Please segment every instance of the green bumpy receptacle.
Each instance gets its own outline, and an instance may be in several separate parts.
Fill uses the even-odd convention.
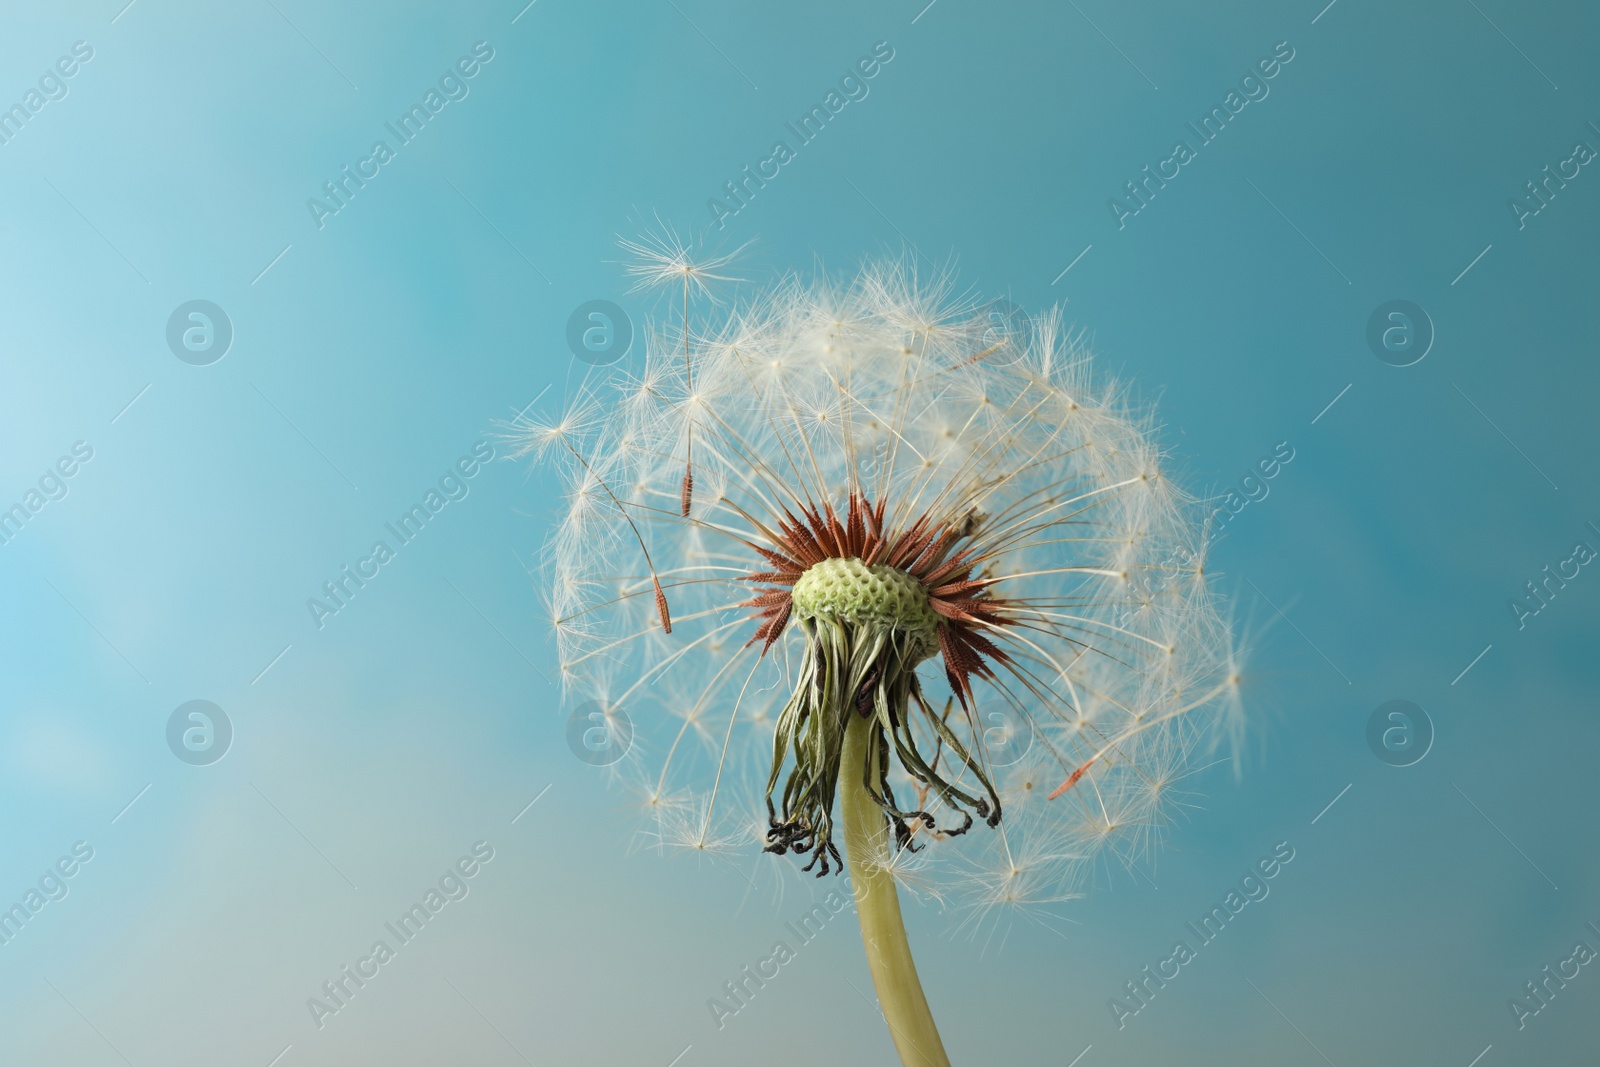
[[[829,558],[810,566],[792,586],[793,613],[802,620],[825,618],[860,625],[877,626],[897,630],[917,638],[930,655],[938,648],[937,627],[941,617],[931,607],[927,591],[920,581],[905,572],[883,564],[867,564],[856,558]]]

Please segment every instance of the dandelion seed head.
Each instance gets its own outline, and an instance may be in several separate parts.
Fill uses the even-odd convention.
[[[1141,854],[1162,826],[1192,757],[1239,727],[1239,660],[1204,574],[1195,506],[1170,476],[1151,421],[1096,372],[1084,340],[1053,311],[1023,322],[997,342],[980,304],[954,296],[951,279],[896,262],[868,266],[850,280],[788,278],[708,322],[647,333],[643,364],[634,374],[586,382],[559,421],[516,425],[518,449],[558,465],[566,479],[565,511],[544,555],[562,681],[569,702],[603,696],[629,707],[642,737],[632,769],[651,814],[650,841],[658,847],[723,853],[750,849],[755,824],[770,849],[824,855],[831,846],[830,714],[868,716],[881,730],[866,773],[897,843],[879,861],[909,888],[983,908],[1051,906],[1075,897],[1094,862]],[[625,243],[639,286],[678,284],[686,300],[720,278],[726,259],[700,260],[670,234]],[[993,706],[1025,723],[1034,742],[1018,763],[996,768],[978,708]]]

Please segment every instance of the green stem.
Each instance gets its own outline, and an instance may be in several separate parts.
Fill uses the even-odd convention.
[[[905,932],[895,880],[882,866],[889,853],[888,829],[884,813],[867,791],[863,783],[870,731],[878,728],[875,721],[858,715],[851,709],[843,743],[838,788],[845,843],[864,946],[881,1009],[904,1067],[950,1067],[918,977]]]

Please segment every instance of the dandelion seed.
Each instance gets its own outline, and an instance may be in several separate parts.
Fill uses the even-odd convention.
[[[634,291],[683,282],[693,285],[701,294],[711,294],[713,283],[737,280],[731,275],[719,272],[737,260],[745,245],[718,256],[696,257],[687,242],[671,227],[658,221],[655,229],[636,240],[622,239],[617,243],[629,256],[624,267],[626,273],[636,279]]]

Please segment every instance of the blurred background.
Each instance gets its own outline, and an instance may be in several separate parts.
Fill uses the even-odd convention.
[[[907,906],[923,977],[953,1060],[965,1064],[1571,1064],[1595,1056],[1600,972],[1575,946],[1600,947],[1595,781],[1600,480],[1595,461],[1600,16],[1591,5],[1462,0],[1372,3],[819,3],[784,9],[698,0],[426,4],[65,0],[0,13],[0,507],[0,907],[0,1061],[25,1065],[788,1064],[893,1062],[851,919],[832,923],[731,1019],[707,1008],[826,888],[757,853],[701,863],[639,847],[639,819],[590,748],[571,743],[533,569],[560,489],[494,437],[517,412],[556,412],[582,376],[624,372],[639,359],[648,306],[629,294],[616,243],[662,221],[714,251],[741,245],[751,282],[903,251],[955,271],[961,287],[1035,311],[1062,303],[1113,373],[1161,413],[1162,439],[1192,492],[1247,501],[1217,540],[1212,565],[1254,647],[1243,758],[1192,777],[1193,803],[1151,857],[1041,920]],[[1258,901],[1141,1005],[1126,990],[1280,842],[1294,853]],[[589,301],[609,301],[637,336],[630,351],[574,354],[568,322]],[[873,50],[891,57],[807,144],[788,131]],[[742,203],[724,189],[781,139],[796,156]],[[447,904],[404,943],[387,930],[446,875]],[[409,542],[385,531],[435,488],[440,506]],[[1285,442],[1294,457],[1269,481],[1240,482]]]

